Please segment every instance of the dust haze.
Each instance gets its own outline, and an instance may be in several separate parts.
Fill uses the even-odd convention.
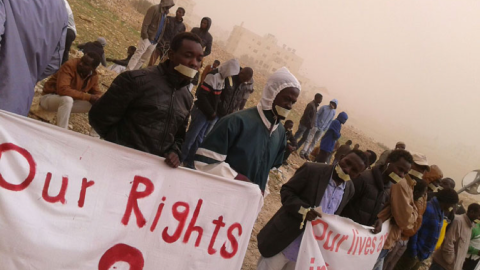
[[[234,25],[239,25],[243,22],[245,27],[262,36],[268,33],[275,35],[281,43],[285,43],[297,50],[297,54],[305,59],[301,70],[302,74],[312,79],[320,86],[328,89],[329,97],[339,98],[339,110],[346,110],[350,116],[348,124],[353,125],[380,142],[392,148],[397,140],[406,141],[408,150],[426,153],[430,163],[439,165],[447,176],[453,177],[458,183],[469,170],[480,169],[480,151],[478,135],[480,131],[480,66],[480,1],[418,0],[389,1],[371,0],[367,1],[323,0],[290,1],[282,0],[245,0],[241,1],[225,0],[197,0],[193,13],[199,16],[210,16],[213,20],[214,30],[231,31]]]

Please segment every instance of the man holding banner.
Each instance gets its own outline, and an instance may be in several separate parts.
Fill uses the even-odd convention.
[[[309,222],[323,215],[312,209],[320,206],[324,214],[337,214],[341,212],[354,193],[354,186],[350,179],[356,178],[368,165],[368,157],[361,151],[355,150],[344,156],[336,166],[316,163],[305,163],[286,184],[282,186],[281,193],[282,206],[272,218],[258,234],[258,247],[262,256],[258,263],[257,270],[287,270],[294,269],[302,240],[302,236],[305,229],[303,225],[305,217]],[[303,216],[299,211],[304,210]]]

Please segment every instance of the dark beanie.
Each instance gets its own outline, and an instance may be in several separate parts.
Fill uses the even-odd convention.
[[[437,198],[440,203],[452,204],[456,204],[459,202],[459,198],[457,193],[455,190],[451,189],[442,189],[444,190],[440,190],[436,195]]]

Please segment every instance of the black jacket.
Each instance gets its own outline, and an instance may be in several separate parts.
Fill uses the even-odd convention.
[[[212,36],[209,32],[212,22],[210,18],[209,17],[205,17],[201,20],[205,19],[208,21],[208,25],[206,30],[202,30],[201,28],[197,27],[193,28],[190,33],[193,33],[199,36],[202,41],[202,46],[204,49],[204,57],[208,56],[211,52],[212,45],[213,41],[213,37]]]
[[[193,98],[187,87],[189,82],[180,79],[178,73],[168,71],[168,60],[160,65],[139,70],[124,72],[115,79],[108,90],[92,107],[89,113],[89,120],[91,125],[101,137],[108,141],[160,156],[164,156],[171,151],[175,151],[180,156],[182,144],[184,140],[191,107],[193,103]]]
[[[183,22],[183,18],[180,22],[176,20],[176,17],[168,16],[167,19],[167,25],[166,25],[164,34],[160,43],[159,44],[167,42],[170,43],[177,34],[185,32],[186,30],[185,24]],[[158,44],[157,47],[159,46]]]
[[[223,117],[232,113],[238,110],[243,99],[244,92],[240,85],[239,77],[239,75],[232,76],[232,86],[230,83],[228,78],[225,79],[225,86],[221,93],[220,99],[220,103],[218,107],[217,113],[219,117]]]
[[[310,129],[314,127],[316,119],[317,106],[315,103],[315,101],[311,101],[313,102],[308,103],[301,118],[300,123],[302,125]]]
[[[302,215],[298,213],[301,207],[307,208],[319,206],[329,182],[333,171],[333,165],[306,162],[302,167],[298,169],[294,176],[285,184],[281,187],[281,198],[282,206],[259,233],[257,237],[259,250],[262,256],[267,258],[275,255],[282,251],[304,231],[305,227],[300,230],[300,225],[302,221]],[[355,192],[354,184],[350,181],[346,183],[344,194],[341,202],[335,214],[340,213]]]
[[[198,87],[196,92],[197,98],[195,104],[200,110],[209,120],[213,120],[213,116],[216,116],[217,112],[218,104],[220,100],[221,90],[216,90],[206,83],[204,83],[199,87]]]
[[[355,195],[347,205],[341,214],[341,216],[347,217],[360,224],[368,226],[372,226],[376,220],[378,214],[383,208],[385,204],[389,199],[391,184],[390,182],[385,185],[383,182],[383,178],[381,173],[381,169],[378,165],[364,172],[357,178],[352,181],[355,187]]]

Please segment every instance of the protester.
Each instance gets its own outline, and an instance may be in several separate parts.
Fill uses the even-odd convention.
[[[395,190],[400,186],[399,184],[406,182],[411,185],[413,185],[413,203],[415,207],[413,209],[416,219],[413,224],[412,228],[399,230],[400,228],[395,221],[391,228],[390,233],[384,247],[386,249],[391,248],[387,256],[385,257],[383,269],[386,270],[392,270],[399,259],[403,254],[407,248],[408,238],[414,235],[420,227],[422,223],[422,217],[425,211],[427,202],[427,183],[422,179],[423,175],[426,171],[430,170],[426,156],[419,153],[412,153],[413,161],[411,169],[407,175],[405,175],[405,181],[402,180],[400,183],[392,187],[391,196],[392,204],[397,203],[398,205],[399,200],[394,201],[393,195]],[[404,194],[410,193],[410,188],[406,188],[400,191]],[[417,197],[420,191],[416,190],[420,188],[426,191],[421,190],[423,196]],[[401,236],[397,234],[401,232]]]
[[[156,47],[158,42],[162,39],[168,22],[167,17],[170,8],[174,6],[174,0],[161,0],[160,4],[152,6],[148,9],[143,21],[141,29],[141,39],[138,43],[136,52],[130,60],[126,70],[139,70],[150,57]]]
[[[335,145],[337,141],[341,136],[341,126],[347,122],[348,116],[345,112],[341,112],[333,122],[330,125],[324,136],[322,138],[320,144],[320,153],[316,156],[315,161],[317,162],[324,163],[328,161],[331,155],[334,150]]]
[[[207,65],[204,69],[201,75],[200,82],[199,80],[199,85],[203,85],[202,84],[208,74],[213,71],[216,71],[219,66],[220,66],[220,62],[219,60],[215,60],[212,65]]]
[[[195,164],[196,168],[205,172],[223,176],[228,178],[252,182],[259,185],[261,191],[265,191],[269,172],[274,167],[278,167],[282,165],[286,142],[286,132],[280,121],[286,118],[300,94],[300,82],[285,68],[281,68],[268,78],[259,104],[255,107],[234,113],[219,120],[196,153]]]
[[[287,146],[286,145],[283,161],[283,165],[288,165],[287,160],[292,152],[296,150],[297,143],[294,136],[292,131],[294,124],[292,120],[286,120],[284,124],[284,126],[286,130],[286,134]]]
[[[472,230],[472,234],[470,240],[470,244],[468,249],[467,256],[463,265],[463,270],[475,270],[478,265],[480,261],[480,224],[476,223],[473,228]]]
[[[314,100],[308,103],[300,120],[297,132],[295,134],[295,138],[298,142],[297,148],[300,148],[307,139],[310,131],[314,127],[316,118],[316,114],[318,106],[322,103],[323,97],[320,93],[316,93],[314,99]]]
[[[246,83],[241,86],[243,93],[243,99],[242,99],[238,108],[239,110],[243,110],[250,96],[254,91],[254,81],[253,77],[252,77],[249,82]]]
[[[450,210],[459,200],[458,195],[454,190],[448,189],[438,191],[438,194],[432,200],[427,203],[427,207],[422,219],[422,223],[420,228],[416,234],[409,238],[407,249],[395,266],[394,270],[418,270],[422,263],[424,261],[430,257],[434,250],[443,225],[444,216],[448,214]]]
[[[190,33],[181,33],[173,39],[169,53],[169,59],[160,65],[140,70],[122,73],[115,79],[106,93],[92,108],[89,114],[89,120],[91,125],[101,137],[108,141],[166,158],[165,162],[172,167],[180,166],[181,148],[185,135],[193,99],[188,87],[195,72],[199,69],[203,56],[200,38]]]
[[[74,17],[72,10],[67,0],[64,0],[65,6],[67,10],[68,16],[68,23],[66,35],[65,46],[62,62],[62,65],[67,61],[69,60],[69,53],[73,42],[76,38],[77,33],[75,24]]]
[[[480,218],[480,204],[474,203],[469,206],[466,214],[460,215],[456,215],[454,219],[447,230],[444,241],[440,249],[433,254],[433,259],[432,264],[429,269],[432,270],[461,270],[468,250],[473,226],[473,221]]]
[[[68,14],[63,1],[37,0],[34,4],[30,1],[6,0],[0,0],[0,109],[27,117],[33,99],[35,84],[56,72],[60,68],[64,52],[68,21]]]
[[[321,106],[316,115],[315,125],[310,131],[305,142],[305,145],[303,149],[300,153],[300,157],[309,160],[309,156],[315,146],[321,138],[323,134],[329,127],[335,115],[337,106],[338,106],[338,101],[335,99],[331,100],[329,105]]]
[[[209,74],[200,88],[197,89],[197,98],[191,113],[191,117],[192,117],[189,128],[186,134],[185,141],[182,146],[182,161],[186,167],[194,169],[194,162],[195,154],[198,148],[203,141],[206,133],[212,125],[214,125],[218,118],[217,114],[217,110],[222,92],[225,85],[226,78],[236,75],[240,72],[240,63],[235,59],[231,59],[220,66],[217,74]]]
[[[392,151],[393,150],[385,150],[380,156],[376,164],[377,165],[382,165],[386,163],[386,160],[389,155]],[[397,142],[395,147],[394,150],[404,150],[406,149],[406,145],[404,142],[398,141],[400,142]]]
[[[281,196],[282,206],[259,233],[257,237],[261,257],[258,263],[257,270],[270,270],[295,269],[296,262],[305,226],[301,227],[303,216],[298,212],[301,208],[315,208],[320,205],[323,213],[332,215],[339,214],[355,192],[351,179],[355,179],[367,167],[368,159],[363,151],[352,151],[341,159],[336,166],[306,162],[287,183],[281,187]],[[311,209],[306,216],[307,221],[312,221],[322,215],[315,210]]]
[[[121,73],[126,70],[126,65],[127,67],[128,63],[134,54],[136,50],[136,47],[134,46],[129,46],[127,50],[127,58],[123,59],[124,60],[119,60],[108,58],[106,60],[115,63],[108,68],[108,69],[113,71],[117,73]]]
[[[149,61],[148,66],[154,66],[159,57],[161,62],[162,59],[167,53],[170,46],[170,43],[174,37],[178,34],[186,31],[185,25],[183,22],[183,18],[185,14],[185,8],[179,7],[176,12],[176,17],[167,16],[167,20],[165,28],[165,32],[160,40],[157,45],[151,56]]]
[[[57,112],[57,116],[56,120],[58,126],[63,128],[68,129],[69,118],[71,113],[87,113],[95,102],[99,99],[102,93],[99,88],[99,76],[95,70],[100,63],[100,58],[95,52],[90,52],[78,59],[72,59],[66,62],[45,84],[43,90],[43,95],[40,99],[40,105],[44,110]]]
[[[220,118],[230,114],[238,110],[241,103],[243,99],[243,95],[246,90],[245,89],[252,85],[253,70],[249,67],[246,67],[241,69],[239,73],[233,76],[225,78],[224,88],[221,92],[219,105],[218,110],[218,117]]]
[[[212,24],[212,20],[208,17],[204,17],[201,21],[200,27],[201,28],[195,27],[190,31],[200,37],[202,41],[203,46],[204,50],[204,55],[205,57],[211,54],[211,50],[213,41],[213,37],[212,36],[209,32],[209,30]]]
[[[401,150],[394,150],[388,158],[388,165],[374,166],[371,170],[367,170],[358,177],[352,181],[355,187],[355,194],[342,212],[341,216],[349,218],[358,223],[363,225],[370,226],[374,225],[377,219],[377,216],[384,207],[390,196],[390,190],[392,183],[396,183],[394,179],[403,178],[408,172],[413,162],[411,155],[407,151]]]
[[[371,166],[376,162],[377,158],[377,156],[375,152],[371,150],[366,150],[366,153],[369,158],[369,164],[368,169],[371,169]]]
[[[336,150],[333,164],[336,164],[340,160],[342,156],[347,155],[345,154],[349,152],[353,149],[351,149],[352,141],[350,140],[348,140]]]
[[[430,167],[430,171],[426,172],[423,176],[423,180],[427,181],[429,187],[428,196],[428,200],[430,200],[434,195],[437,191],[439,184],[440,181],[443,177],[443,173],[440,168],[436,165],[431,165]]]
[[[101,63],[105,68],[107,64],[104,49],[104,48],[107,44],[106,39],[102,37],[99,37],[96,41],[84,43],[77,46],[79,50],[86,54],[90,52],[93,52],[97,54],[101,57]]]

